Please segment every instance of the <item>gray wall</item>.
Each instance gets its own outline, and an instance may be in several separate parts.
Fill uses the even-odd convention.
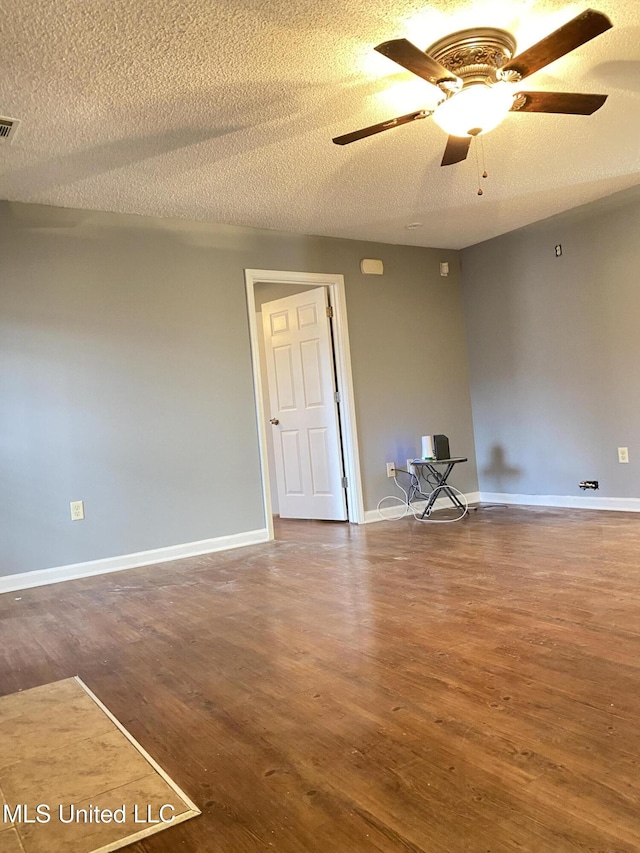
[[[384,464],[419,452],[419,435],[429,431],[449,434],[453,451],[471,456],[454,484],[466,490],[477,489],[457,253],[297,235],[217,225],[6,203],[0,203],[0,575],[74,563],[264,528],[244,277],[245,267],[345,274],[366,509],[390,491]],[[387,267],[385,277],[361,276],[358,265],[361,257],[380,257]],[[85,500],[86,521],[70,522],[69,500]],[[453,269],[448,279],[439,277],[439,261],[448,259]]]
[[[577,486],[581,479],[598,479],[601,497],[639,497],[640,429],[640,192],[635,188],[462,251],[464,301],[467,327],[474,423],[480,487],[485,491],[522,494],[569,495],[583,494]],[[630,464],[617,463],[617,446],[629,446]],[[562,244],[563,257],[555,258],[554,245]]]
[[[305,286],[297,284],[293,284],[274,282],[258,282],[254,287],[254,292],[256,311],[261,313],[261,308],[264,303],[287,297],[292,295],[317,288],[317,285],[309,285]]]

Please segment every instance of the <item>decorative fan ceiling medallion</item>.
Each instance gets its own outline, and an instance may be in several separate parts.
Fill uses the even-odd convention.
[[[474,83],[484,83],[488,85],[498,82],[500,69],[514,56],[516,48],[516,39],[505,30],[494,28],[483,28],[481,29],[468,29],[454,33],[441,39],[429,47],[425,52],[463,81],[463,85]]]

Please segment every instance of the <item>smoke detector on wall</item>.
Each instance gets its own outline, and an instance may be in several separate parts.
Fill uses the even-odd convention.
[[[0,116],[0,143],[11,143],[16,133],[18,127],[20,123],[19,119]]]

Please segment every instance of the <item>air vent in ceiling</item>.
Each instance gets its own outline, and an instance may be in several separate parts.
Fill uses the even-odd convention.
[[[15,135],[17,128],[20,123],[21,122],[17,119],[0,116],[0,143],[10,143]]]

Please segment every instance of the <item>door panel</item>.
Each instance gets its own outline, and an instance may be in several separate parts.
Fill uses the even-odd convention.
[[[298,496],[303,495],[303,487],[302,468],[300,454],[299,430],[288,430],[279,433],[281,440],[281,451],[284,468],[284,487],[286,496]]]
[[[298,326],[300,329],[310,325],[317,325],[318,321],[316,307],[315,305],[305,305],[297,309],[298,321]]]
[[[327,495],[331,493],[330,459],[327,444],[327,430],[323,428],[310,429],[308,434],[309,440],[311,466],[312,484],[312,491],[314,495]]]
[[[273,433],[280,516],[288,518],[347,520],[346,499],[342,482],[343,468],[337,405],[335,401],[335,384],[326,288],[322,287],[263,304],[262,309],[269,392]]]
[[[272,335],[275,336],[278,334],[284,333],[288,331],[288,312],[284,311],[271,315],[271,327]]]
[[[280,346],[273,349],[273,358],[275,367],[276,389],[276,402],[277,406],[280,411],[291,410],[295,410],[296,406],[294,387],[295,383],[293,368],[291,346]],[[270,397],[272,392],[270,387]]]
[[[315,340],[303,341],[300,346],[302,366],[302,372],[305,404],[306,408],[316,407],[324,405],[323,392],[323,380],[320,347],[319,342],[316,338]]]

